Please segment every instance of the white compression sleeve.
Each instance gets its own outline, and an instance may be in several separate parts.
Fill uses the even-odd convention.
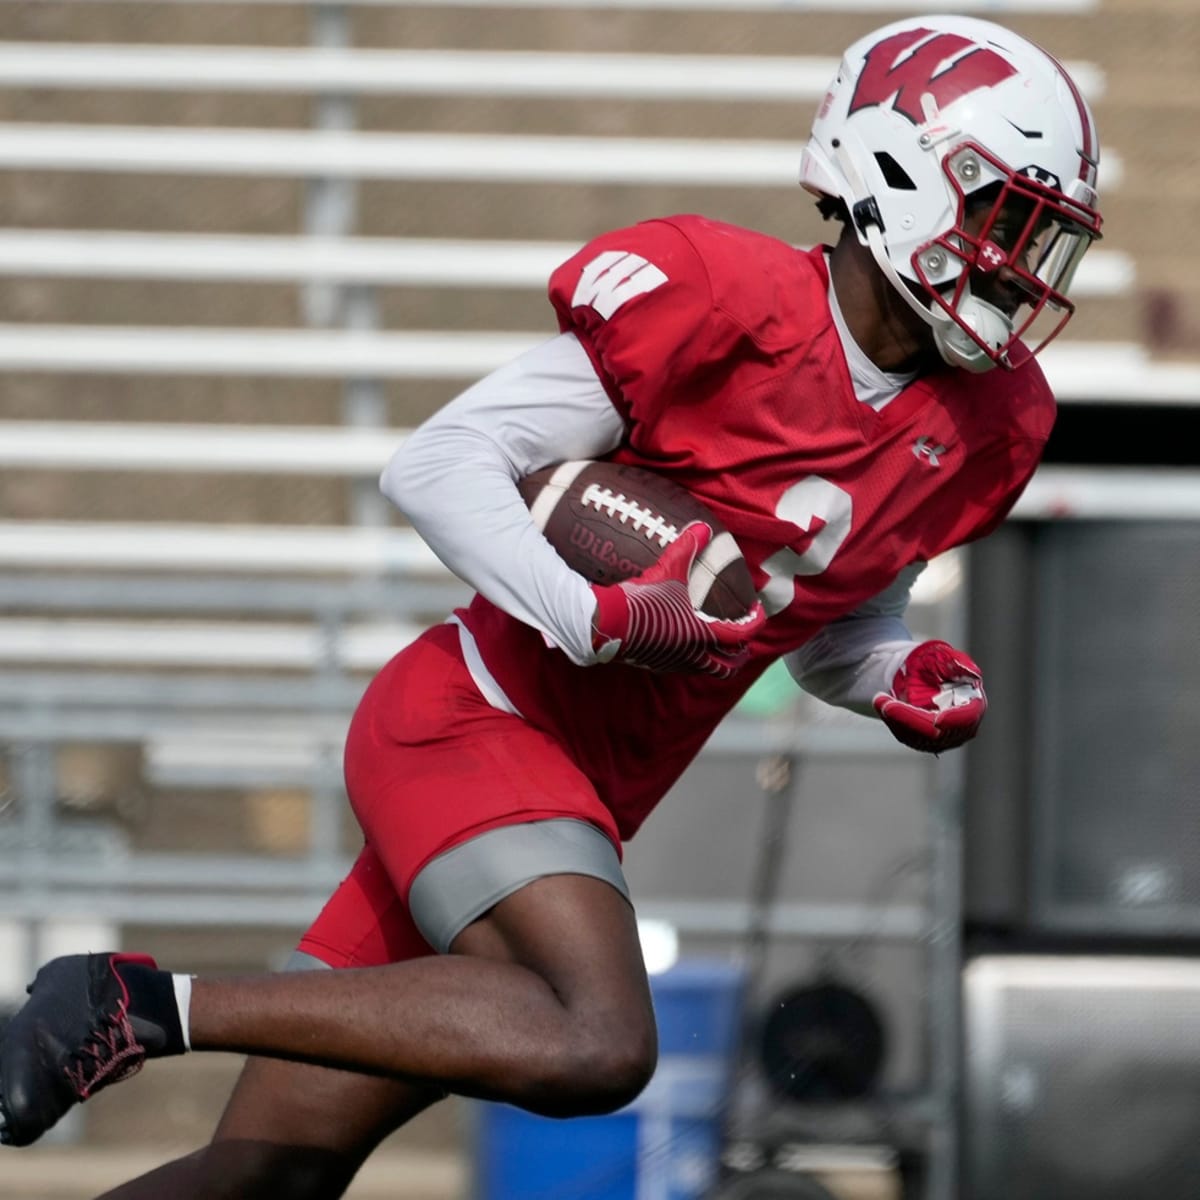
[[[456,575],[511,615],[541,631],[576,663],[594,662],[590,641],[594,599],[586,580],[568,568],[532,522],[514,481],[555,461],[597,458],[616,448],[625,433],[623,421],[606,394],[585,352],[573,334],[563,334],[537,347],[475,384],[415,430],[387,464],[380,478],[380,488],[413,525],[434,552]]]
[[[796,682],[809,693],[826,702],[866,715],[874,715],[873,700],[876,693],[889,691],[895,674],[916,643],[903,620],[914,581],[926,564],[916,563],[902,571],[890,587],[846,616],[829,624],[799,649],[786,656],[785,663]]]

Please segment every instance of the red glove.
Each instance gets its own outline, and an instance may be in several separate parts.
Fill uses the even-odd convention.
[[[914,749],[936,753],[960,746],[975,736],[987,708],[980,669],[969,656],[942,641],[926,641],[913,648],[896,674],[889,693],[880,692],[874,698],[874,707],[895,737],[902,743]]]
[[[657,671],[682,671],[704,673],[726,678],[736,672],[749,656],[748,642],[766,620],[762,605],[757,600],[746,616],[734,620],[716,619],[700,612],[691,605],[687,582],[693,561],[712,538],[712,530],[699,521],[686,527],[662,554],[658,561],[638,576],[610,586],[592,585],[598,606],[593,621],[593,647],[600,662],[619,661]]]

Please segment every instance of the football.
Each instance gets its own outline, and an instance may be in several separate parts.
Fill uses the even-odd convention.
[[[688,524],[701,520],[712,528],[714,537],[694,562],[688,582],[692,605],[709,616],[729,619],[744,616],[754,601],[756,592],[750,571],[734,538],[708,508],[682,487],[648,470],[604,461],[570,461],[544,468],[519,481],[518,487],[538,527],[570,567],[595,584],[612,584],[639,573],[651,565]]]

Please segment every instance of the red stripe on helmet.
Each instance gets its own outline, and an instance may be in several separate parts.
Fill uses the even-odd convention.
[[[1067,85],[1074,100],[1082,131],[1081,166],[1078,178],[1090,186],[1094,186],[1098,162],[1098,142],[1088,106],[1074,80],[1055,56],[1039,46],[1038,48],[1052,63]]]

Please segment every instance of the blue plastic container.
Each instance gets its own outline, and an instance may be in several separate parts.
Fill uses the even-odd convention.
[[[740,1021],[744,976],[741,968],[725,962],[685,962],[650,980],[659,1030],[660,1061],[651,1084],[633,1104],[609,1116],[551,1120],[506,1105],[477,1104],[474,1170],[476,1200],[698,1200],[715,1180],[721,1117],[727,1102]]]

